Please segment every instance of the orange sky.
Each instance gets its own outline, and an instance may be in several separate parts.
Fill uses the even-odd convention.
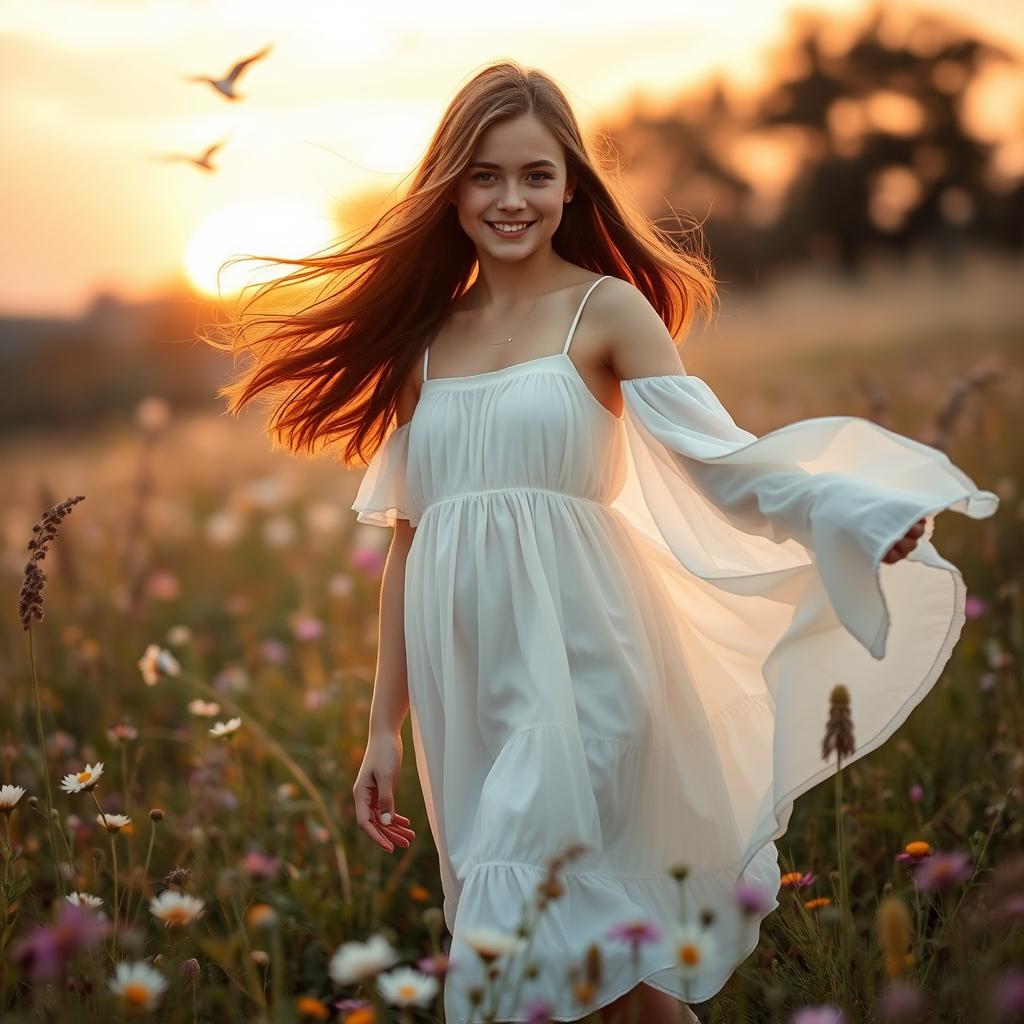
[[[584,126],[631,95],[668,96],[716,71],[752,88],[770,65],[769,47],[784,39],[790,12],[810,5],[782,0],[717,0],[699,5],[670,0],[636,0],[617,8],[572,0],[530,8],[447,2],[372,5],[242,0],[5,0],[0,55],[3,220],[0,313],[73,316],[98,288],[141,298],[186,275],[204,275],[221,252],[259,251],[261,242],[308,252],[328,242],[339,229],[327,212],[364,189],[387,190],[413,168],[450,97],[481,65],[503,56],[545,69],[562,84]],[[927,9],[945,11],[995,41],[1024,52],[1024,23],[1019,0],[935,0]],[[232,104],[184,75],[219,74],[270,42],[271,55],[249,69],[238,86],[245,99]],[[197,153],[227,135],[215,175],[155,158],[169,152]],[[1024,128],[1024,86],[985,127],[1003,138]],[[840,14],[863,10],[861,2],[830,0],[813,5]]]

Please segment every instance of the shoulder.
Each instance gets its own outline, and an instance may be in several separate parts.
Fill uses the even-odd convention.
[[[636,377],[685,373],[676,343],[660,315],[643,293],[630,282],[611,276],[594,290],[589,301],[594,304],[593,319],[601,323],[605,341],[606,357],[609,367],[620,380]]]

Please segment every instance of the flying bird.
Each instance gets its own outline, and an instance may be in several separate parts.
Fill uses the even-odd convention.
[[[207,172],[212,172],[217,169],[210,160],[211,156],[227,142],[227,137],[210,146],[198,157],[189,156],[184,154],[167,154],[155,158],[163,161],[183,161],[188,162]]]
[[[243,71],[252,63],[265,57],[272,48],[271,44],[249,57],[236,63],[227,76],[219,80],[204,76],[183,76],[189,81],[207,82],[230,101],[244,98],[234,91],[235,83]]]

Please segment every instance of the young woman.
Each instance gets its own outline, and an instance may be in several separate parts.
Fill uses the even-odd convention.
[[[381,592],[379,654],[365,757],[353,788],[358,824],[388,852],[415,837],[392,795],[404,754],[400,728],[410,710],[416,764],[440,867],[453,967],[444,990],[448,1024],[482,1019],[469,991],[484,984],[483,964],[466,940],[472,928],[494,928],[513,936],[555,856],[571,851],[558,876],[562,887],[541,912],[528,947],[498,961],[509,978],[496,1019],[523,1020],[528,1002],[545,996],[557,1021],[577,1020],[596,1008],[616,1021],[634,996],[646,1024],[694,1017],[679,1004],[709,1000],[757,943],[761,920],[777,907],[780,875],[774,841],[784,833],[796,798],[836,770],[819,752],[832,688],[842,682],[850,693],[856,735],[847,765],[889,738],[936,682],[965,621],[962,575],[930,543],[935,515],[946,508],[977,519],[993,514],[998,502],[937,450],[855,416],[802,420],[759,437],[738,427],[705,381],[686,373],[674,340],[716,296],[708,264],[671,241],[632,207],[613,176],[598,169],[561,90],[544,74],[503,62],[487,68],[461,89],[446,111],[407,196],[343,252],[302,262],[296,280],[336,274],[334,295],[276,323],[263,361],[231,391],[239,407],[263,388],[291,386],[274,426],[296,448],[333,435],[349,436],[348,458],[375,427],[377,444],[352,506],[360,522],[394,527]],[[581,1007],[568,977],[592,942],[600,947],[603,966],[590,1003]],[[630,948],[611,929],[641,921],[656,927],[664,939]],[[764,905],[744,915],[731,897],[738,880],[763,889]]]

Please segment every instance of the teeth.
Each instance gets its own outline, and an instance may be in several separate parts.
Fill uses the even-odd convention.
[[[529,225],[530,222],[520,222],[516,223],[508,222],[491,222],[493,226],[494,226],[500,230],[513,231],[517,231]]]

